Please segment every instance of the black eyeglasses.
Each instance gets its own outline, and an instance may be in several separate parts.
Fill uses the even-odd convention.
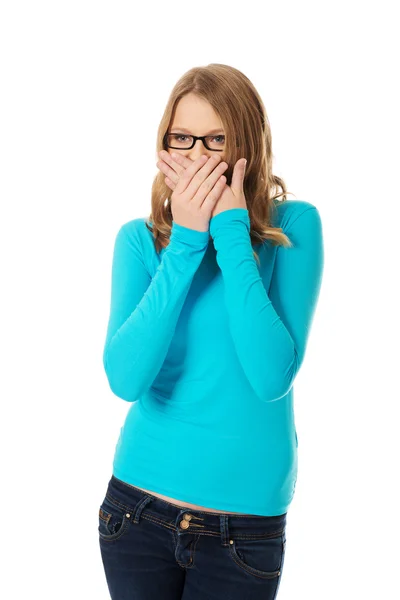
[[[225,139],[224,135],[197,136],[175,133],[166,133],[163,140],[165,145],[170,148],[185,150],[193,148],[197,140],[200,139],[208,150],[222,152],[224,149]],[[223,141],[216,141],[219,137]]]

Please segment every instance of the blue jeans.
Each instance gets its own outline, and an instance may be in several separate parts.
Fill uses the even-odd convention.
[[[277,597],[284,561],[286,538],[286,513],[278,516],[240,516],[187,509],[158,498],[112,476],[99,510],[99,525],[98,529],[100,550],[109,592],[113,600],[203,600],[220,598],[226,600],[252,599],[273,600]]]

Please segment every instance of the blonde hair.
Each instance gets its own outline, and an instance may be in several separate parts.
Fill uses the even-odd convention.
[[[250,221],[250,235],[252,244],[259,244],[268,239],[274,245],[292,246],[291,242],[280,227],[272,227],[272,217],[276,208],[274,201],[281,197],[280,203],[287,201],[287,191],[284,180],[272,173],[272,143],[270,126],[264,105],[260,96],[252,83],[242,72],[228,65],[213,63],[203,67],[195,67],[186,72],[177,82],[172,90],[159,126],[157,136],[157,159],[159,150],[168,150],[162,141],[172,122],[177,104],[181,98],[191,92],[209,103],[220,117],[225,133],[224,161],[229,165],[224,174],[227,178],[227,184],[230,185],[234,164],[242,157],[247,159],[246,171],[243,185]],[[165,174],[159,171],[152,183],[150,224],[146,223],[146,227],[153,233],[157,253],[168,245],[172,226],[172,217],[170,200],[171,190],[165,182]],[[257,253],[253,250],[256,260],[260,262]]]

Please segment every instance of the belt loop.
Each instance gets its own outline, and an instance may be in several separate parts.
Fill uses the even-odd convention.
[[[222,547],[223,546],[229,546],[229,534],[228,515],[226,514],[221,514],[220,517],[221,542]]]
[[[153,500],[152,496],[146,495],[137,503],[137,504],[134,510],[134,512],[132,520],[133,523],[139,523],[140,516],[142,511],[147,504]]]

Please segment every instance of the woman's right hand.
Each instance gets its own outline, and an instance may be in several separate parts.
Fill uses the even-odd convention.
[[[209,228],[209,223],[213,209],[221,195],[226,182],[226,177],[221,174],[228,168],[227,162],[220,162],[220,157],[216,155],[209,157],[202,155],[188,167],[182,170],[175,188],[171,196],[171,210],[174,222],[185,227],[206,232]]]

